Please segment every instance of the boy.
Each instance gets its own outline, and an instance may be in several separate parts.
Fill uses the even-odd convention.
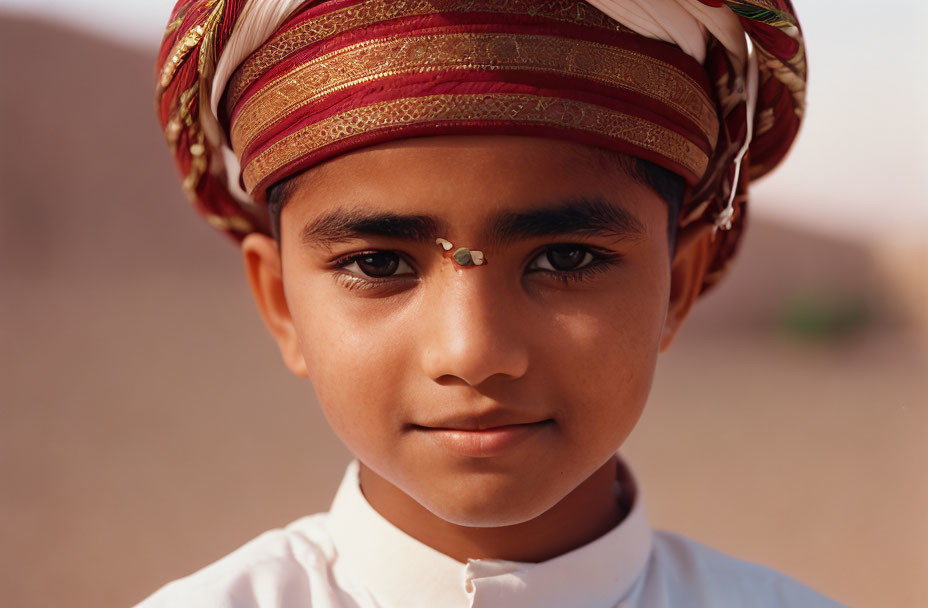
[[[801,117],[805,71],[801,37],[788,2],[636,1],[411,0],[231,1],[183,0],[176,9],[159,63],[159,113],[192,199],[210,223],[239,239],[258,309],[292,373],[310,380],[330,424],[355,455],[330,510],[267,533],[205,569],[163,588],[141,606],[590,606],[836,606],[832,601],[769,569],[736,560],[676,535],[651,532],[633,476],[615,452],[632,430],[647,400],[657,355],[669,346],[697,296],[718,279],[741,234],[748,176],[764,174],[784,156]]]

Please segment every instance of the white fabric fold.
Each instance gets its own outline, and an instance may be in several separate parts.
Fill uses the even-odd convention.
[[[218,115],[218,105],[226,86],[234,72],[245,59],[264,44],[298,7],[305,4],[306,0],[249,0],[242,9],[235,28],[219,59],[212,87],[210,107]]]
[[[710,7],[697,0],[589,0],[589,3],[639,34],[676,45],[700,63],[705,62],[708,38],[710,34],[719,40],[740,67],[747,56],[747,48],[744,31],[737,16],[728,7]]]

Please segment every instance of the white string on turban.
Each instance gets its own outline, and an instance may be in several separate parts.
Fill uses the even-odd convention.
[[[713,36],[725,47],[737,71],[744,74],[748,100],[748,117],[749,133],[752,126],[757,94],[757,68],[744,31],[737,16],[727,7],[710,7],[697,0],[587,0],[591,5],[642,36],[674,44],[701,64],[705,62],[709,37]],[[304,4],[306,0],[249,0],[243,8],[235,28],[218,61],[209,102],[215,123],[218,127],[218,104],[233,73],[244,60],[265,43],[293,12]],[[250,198],[239,185],[240,164],[227,143],[223,148],[230,190],[241,201],[250,202]],[[750,146],[750,133],[737,161],[740,169],[740,161]]]

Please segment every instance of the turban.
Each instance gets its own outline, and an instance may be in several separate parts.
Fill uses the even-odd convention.
[[[717,228],[704,290],[717,282],[736,250],[745,224],[748,181],[769,172],[784,158],[798,131],[805,103],[806,64],[802,34],[789,0],[226,0],[180,0],[173,11],[156,65],[156,110],[192,203],[210,224],[239,240],[249,233],[270,231],[264,195],[271,185],[347,151],[394,139],[425,135],[493,133],[559,138],[613,150],[651,161],[683,177],[688,185],[678,223],[711,222]]]

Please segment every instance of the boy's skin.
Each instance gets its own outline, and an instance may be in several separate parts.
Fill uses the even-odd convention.
[[[671,343],[699,293],[709,257],[711,226],[702,223],[679,232],[673,261],[667,237],[667,203],[620,166],[591,162],[595,149],[567,141],[515,136],[440,136],[399,140],[344,154],[297,177],[281,215],[281,242],[254,232],[242,244],[246,270],[258,307],[291,372],[311,381],[325,415],[338,436],[359,459],[362,491],[372,507],[397,527],[431,547],[458,560],[492,558],[530,562],[544,561],[590,542],[618,524],[624,514],[615,496],[616,452],[636,424],[649,393],[657,358]],[[545,209],[581,197],[602,199],[609,209],[624,209],[638,226],[616,234],[575,233],[495,239],[486,230],[501,216]],[[433,217],[439,228],[423,235],[423,241],[371,235],[325,242],[311,235],[304,243],[304,228],[337,210]],[[555,244],[575,244],[622,257],[592,269],[585,280],[567,280],[555,270],[545,250]],[[461,269],[434,243],[437,237],[486,253],[486,265]],[[473,430],[519,423],[522,440],[496,448]],[[338,260],[369,251],[397,252],[366,261],[364,270],[395,274],[377,283],[367,283],[359,261],[337,269]],[[589,262],[585,249],[565,247],[554,260]],[[440,439],[470,437],[473,444],[455,450]]]

